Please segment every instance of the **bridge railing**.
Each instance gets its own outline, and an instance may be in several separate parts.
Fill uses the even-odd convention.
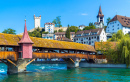
[[[80,58],[83,59],[81,58],[88,59],[95,59],[96,57],[96,55],[89,55],[85,54],[71,53],[43,53],[37,52],[33,52],[33,58],[42,58],[40,59],[45,58],[50,58],[48,59],[55,58]]]
[[[18,52],[12,51],[0,51],[0,59],[8,59],[15,60],[15,62],[18,58]]]

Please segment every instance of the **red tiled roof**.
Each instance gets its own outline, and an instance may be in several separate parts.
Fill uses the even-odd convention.
[[[116,16],[111,20],[109,21],[112,22],[118,20],[122,25],[122,26],[126,27],[130,27],[130,17],[122,16],[118,15],[114,15]]]
[[[53,24],[54,26],[54,23],[53,23],[48,22],[44,24],[50,24],[48,25]]]
[[[62,35],[66,33],[67,32],[56,32],[55,35]],[[75,32],[70,32],[70,34],[75,34]]]
[[[78,31],[76,34],[88,33],[93,32],[91,33],[95,32],[98,32],[97,35],[100,35],[102,30],[103,30],[103,28],[99,28],[97,29],[93,29],[81,31]]]
[[[58,40],[63,41],[74,42],[70,39],[65,37],[57,37]]]
[[[26,21],[25,19],[25,24],[24,33],[21,40],[20,39],[19,43],[33,43],[28,34],[26,25]]]

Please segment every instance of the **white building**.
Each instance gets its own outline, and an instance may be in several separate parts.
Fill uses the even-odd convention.
[[[99,28],[97,29],[93,29],[89,30],[79,31],[77,32],[74,38],[74,42],[85,44],[92,45],[93,47],[95,42],[106,41],[107,40],[105,32],[103,28]]]
[[[117,31],[121,29],[122,30],[124,34],[129,33],[130,33],[130,17],[123,16],[117,15],[109,22],[109,23],[106,29],[106,33],[117,33]]]
[[[42,38],[46,39],[50,39],[53,40],[54,38],[54,34],[42,34]]]
[[[99,11],[97,17],[97,22],[94,23],[95,27],[98,28],[103,28],[104,26],[104,16],[101,9],[101,5],[99,8]]]
[[[86,25],[81,25],[80,24],[79,29],[83,30],[83,29],[85,26]]]
[[[42,27],[40,25],[41,18],[41,15],[38,17],[35,16],[35,13],[34,16],[34,23],[35,21],[34,25],[36,29],[37,28],[40,27],[38,28]]]
[[[48,22],[50,23],[45,23],[45,32],[48,32],[51,33],[49,34],[54,33],[55,24],[53,23],[52,23]]]

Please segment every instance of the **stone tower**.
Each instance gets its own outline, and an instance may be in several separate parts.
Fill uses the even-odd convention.
[[[40,27],[41,15],[38,17],[35,16],[35,13],[34,16],[34,20],[35,24],[34,22],[35,29],[36,28]]]
[[[104,16],[101,9],[101,5],[99,8],[99,11],[97,17],[97,22],[105,24],[104,23]]]
[[[20,46],[21,45],[22,56],[20,57],[25,58],[32,58],[32,45],[33,43],[30,38],[27,31],[26,23],[26,19],[25,18],[25,23],[24,32],[22,37],[20,41],[19,42]]]

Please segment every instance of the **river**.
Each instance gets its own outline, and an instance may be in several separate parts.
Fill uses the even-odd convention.
[[[113,81],[113,82],[117,81],[126,82],[130,82],[130,69],[116,68],[82,68],[68,69],[67,71],[66,64],[31,64],[27,66],[27,71],[29,71],[28,73],[24,73],[9,75],[7,75],[7,66],[5,64],[1,63],[0,64],[0,82],[85,82],[83,81],[88,82],[109,82]]]

